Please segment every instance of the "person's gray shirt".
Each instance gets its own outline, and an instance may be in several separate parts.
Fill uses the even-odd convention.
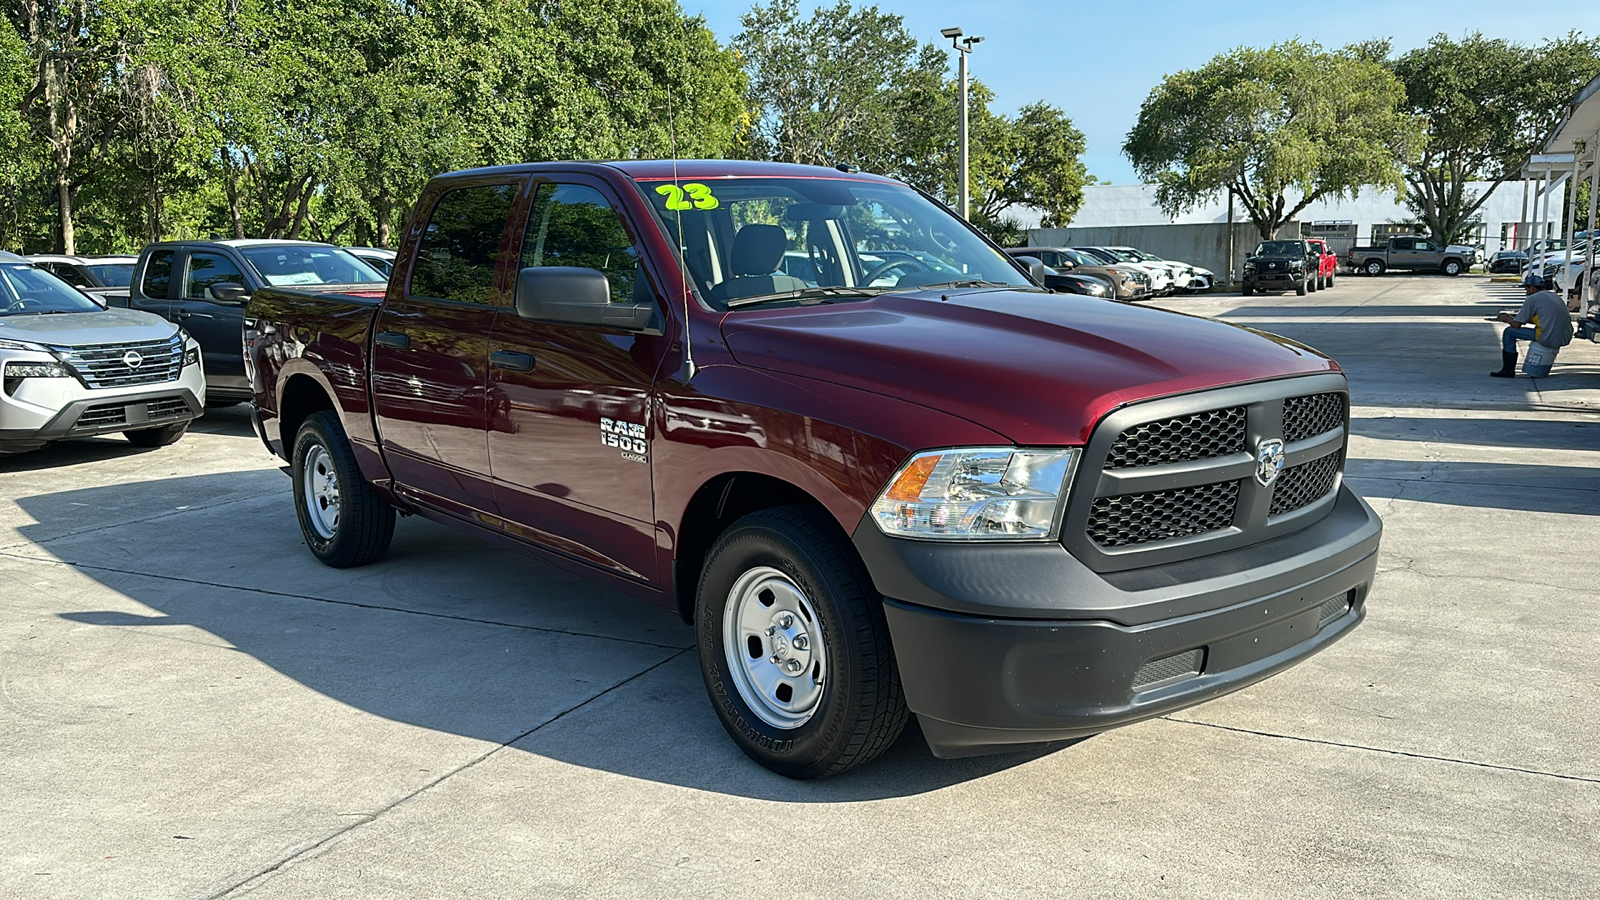
[[[1533,324],[1536,330],[1537,342],[1547,347],[1556,348],[1564,347],[1571,342],[1574,333],[1570,314],[1564,301],[1556,293],[1546,290],[1542,290],[1528,296],[1520,310],[1514,316],[1516,321]]]

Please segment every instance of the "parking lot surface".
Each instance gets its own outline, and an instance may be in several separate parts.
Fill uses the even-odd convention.
[[[690,630],[672,615],[441,526],[406,518],[385,561],[360,570],[326,569],[302,547],[285,477],[252,434],[243,408],[211,411],[179,445],[139,452],[118,437],[83,441],[0,462],[0,896],[17,898],[958,897],[1593,897],[1600,868],[1600,627],[1595,587],[1600,583],[1600,345],[1566,347],[1548,379],[1497,379],[1498,327],[1483,318],[1520,303],[1520,289],[1476,276],[1349,278],[1311,296],[1174,298],[1163,305],[1285,335],[1333,354],[1351,375],[1353,431],[1348,479],[1385,517],[1387,531],[1367,622],[1342,642],[1291,671],[1224,699],[1047,752],[942,762],[931,757],[914,728],[879,762],[830,781],[790,782],[750,763],[724,735],[703,693]]]

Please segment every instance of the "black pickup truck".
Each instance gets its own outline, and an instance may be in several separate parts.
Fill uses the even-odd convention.
[[[268,285],[310,287],[323,291],[374,297],[383,296],[387,278],[339,247],[307,241],[241,239],[214,241],[168,241],[150,245],[141,252],[133,273],[127,307],[157,314],[183,327],[200,343],[207,386],[207,405],[231,405],[249,400],[252,394],[244,366],[242,336],[245,304],[254,292]]]

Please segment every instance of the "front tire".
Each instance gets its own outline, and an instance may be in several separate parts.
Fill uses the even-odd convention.
[[[337,414],[325,409],[308,416],[295,439],[292,472],[295,510],[306,544],[320,561],[334,568],[355,567],[373,562],[385,555],[393,536],[396,517],[395,509],[372,489],[362,476]]]
[[[1296,284],[1295,293],[1299,296],[1305,296],[1308,292],[1308,278],[1301,278]]]
[[[1242,289],[1242,296],[1249,297],[1255,293],[1255,289],[1251,283],[1245,282]]]
[[[1462,265],[1460,261],[1452,259],[1445,262],[1443,268],[1443,273],[1447,276],[1453,277],[1459,275],[1462,270]]]
[[[743,752],[768,769],[790,778],[807,779],[838,774],[874,759],[897,740],[908,717],[881,599],[850,543],[826,514],[805,506],[786,506],[755,512],[736,521],[719,538],[707,556],[697,595],[696,623],[701,671],[714,709],[723,726]]]
[[[154,428],[136,430],[123,432],[124,437],[135,446],[145,448],[156,448],[172,445],[179,441],[186,433],[189,423],[184,422],[176,424]]]

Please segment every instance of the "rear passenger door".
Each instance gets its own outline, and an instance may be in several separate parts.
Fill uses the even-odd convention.
[[[391,288],[374,321],[370,361],[375,415],[386,462],[401,491],[434,507],[478,522],[494,515],[495,497],[489,480],[487,379],[488,337],[497,311],[510,304],[505,285],[517,234],[509,225],[524,179],[492,178],[454,181],[432,198],[408,268],[397,269]]]
[[[490,391],[496,406],[488,439],[499,510],[513,531],[598,566],[637,579],[652,574],[655,556],[651,447],[656,431],[648,398],[667,345],[658,326],[641,333],[617,327],[546,324],[521,318],[513,307],[498,313],[490,343]],[[608,186],[600,180],[573,176],[534,183],[521,246],[520,267],[565,266],[597,269],[609,278],[613,302],[656,303],[659,326],[662,310],[631,233]]]
[[[252,391],[244,368],[242,335],[243,309],[241,305],[220,303],[210,291],[213,284],[232,283],[247,287],[250,283],[238,262],[226,253],[218,250],[188,250],[179,267],[183,273],[180,290],[171,290],[169,318],[184,327],[200,343],[208,394],[233,399],[248,397]]]

